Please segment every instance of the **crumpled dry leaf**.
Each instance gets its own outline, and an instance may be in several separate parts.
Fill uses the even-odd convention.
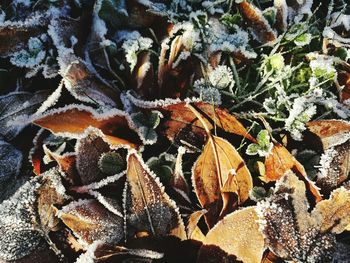
[[[350,212],[349,208],[350,192],[344,188],[340,188],[333,192],[329,200],[324,200],[318,203],[311,213],[308,212],[309,204],[306,195],[306,190],[305,185],[293,172],[289,171],[277,182],[274,194],[264,201],[258,203],[257,208],[259,214],[261,227],[264,234],[268,246],[276,255],[284,259],[293,260],[299,262],[331,262],[335,244],[335,237],[332,233],[340,233],[344,230],[350,219]]]
[[[233,211],[236,207],[229,203],[227,193],[236,193],[238,203],[242,203],[249,198],[249,192],[253,186],[251,175],[244,162],[244,161],[235,148],[227,141],[219,137],[213,136],[207,141],[202,153],[199,157],[194,166],[192,176],[193,185],[199,201],[203,208],[207,209],[208,211],[205,216],[207,224],[210,228],[213,227],[218,220],[220,216],[224,216],[225,214]]]
[[[6,95],[0,97],[0,119],[1,123],[0,128],[0,135],[9,140],[13,140],[28,123],[28,118],[35,113],[42,103],[46,100],[50,93],[49,91],[43,90],[35,93],[23,92],[13,92]]]
[[[40,116],[38,116],[33,120],[34,124],[49,130],[54,134],[74,138],[82,138],[86,129],[91,126],[102,131],[106,141],[112,145],[117,146],[123,144],[132,147],[136,147],[136,144],[127,139],[130,137],[133,141],[137,141],[137,136],[135,132],[131,130],[125,113],[117,110],[112,110],[104,114],[99,114],[92,108],[80,105],[73,105],[75,104],[69,106],[48,112]]]
[[[100,240],[109,244],[116,244],[123,238],[124,234],[123,227],[124,229],[123,219],[107,210],[107,209],[96,200],[88,199],[83,200],[74,201],[64,207],[58,212],[58,216],[66,226],[68,226],[79,239],[88,244],[92,243],[95,241]]]
[[[319,202],[322,198],[320,193],[318,189],[311,180],[309,180],[306,173],[304,168],[285,147],[279,144],[275,144],[273,148],[271,153],[266,157],[265,162],[265,173],[263,178],[266,182],[275,181],[281,178],[287,171],[292,170],[298,174],[300,174],[302,179],[303,179],[307,186],[309,191],[311,192],[314,197],[316,202]]]
[[[204,245],[214,245],[220,248],[230,255],[236,256],[238,260],[241,260],[246,263],[260,263],[265,249],[264,237],[263,236],[259,229],[258,216],[254,207],[249,207],[236,211],[228,215],[218,222],[218,224],[208,232],[204,241]],[[206,248],[204,246],[201,250]]]
[[[130,151],[128,158],[127,178],[124,193],[124,206],[126,225],[126,230],[125,230],[127,239],[143,234],[154,236],[162,236],[173,235],[182,239],[186,238],[185,228],[176,205],[168,196],[164,191],[164,189],[158,179],[149,169],[144,163],[139,155],[135,151]]]
[[[65,189],[61,181],[60,173],[57,168],[54,168],[41,175],[43,177],[42,182],[40,186],[37,190],[37,208],[41,227],[47,231],[54,231],[58,228],[59,220],[56,214],[56,210],[55,206],[59,205],[63,205],[70,197],[66,194]]]
[[[321,155],[319,169],[317,176],[316,184],[321,188],[322,192],[329,194],[334,189],[340,186],[343,182],[347,180],[350,172],[350,124],[347,122],[339,120],[323,120],[319,121],[315,121],[307,123],[308,131],[312,135],[311,140],[316,147],[323,149],[323,154]],[[321,147],[317,146],[321,145]]]

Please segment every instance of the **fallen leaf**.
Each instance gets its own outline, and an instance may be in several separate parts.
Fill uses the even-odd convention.
[[[306,195],[306,188],[304,182],[300,180],[293,172],[289,171],[282,178],[278,180],[273,194],[264,201],[258,203],[257,208],[259,215],[261,227],[264,234],[267,244],[273,253],[282,258],[288,260],[293,260],[299,262],[331,262],[335,244],[335,235],[332,233],[338,233],[343,232],[350,219],[349,204],[350,192],[343,187],[333,192],[329,200],[321,200],[310,213],[310,207]]]
[[[33,120],[34,124],[46,129],[57,135],[61,135],[66,137],[79,138],[83,136],[86,129],[90,126],[101,130],[104,135],[106,140],[112,145],[118,146],[123,144],[132,147],[136,147],[135,143],[131,142],[126,138],[130,137],[135,138],[137,136],[134,131],[130,129],[127,119],[126,114],[117,110],[112,110],[105,114],[106,115],[99,114],[92,108],[80,105],[71,105],[66,107],[50,111],[38,117]]]
[[[202,153],[197,160],[193,167],[192,178],[195,191],[199,201],[203,208],[208,209],[208,213],[205,216],[207,224],[210,228],[214,226],[223,210],[232,212],[233,207],[225,207],[229,204],[226,203],[227,199],[223,194],[223,188],[225,192],[231,191],[236,192],[241,204],[249,198],[249,192],[253,185],[252,179],[250,173],[245,164],[243,159],[232,145],[227,141],[219,137],[213,136],[209,139],[204,148]],[[233,181],[231,180],[229,175],[233,170],[235,174]]]
[[[268,182],[277,180],[281,178],[287,171],[292,170],[301,175],[301,176],[307,185],[309,190],[314,197],[316,202],[319,202],[322,198],[320,193],[318,189],[311,180],[309,180],[306,173],[304,168],[285,147],[279,144],[275,144],[270,155],[267,156],[265,160],[265,173],[263,177],[264,181]]]
[[[109,244],[116,244],[123,238],[124,232],[123,219],[107,210],[105,207],[95,200],[87,200],[74,201],[62,208],[58,213],[58,217],[62,220],[64,224],[72,230],[75,235],[85,242],[89,244],[93,243],[95,241],[100,240]]]
[[[50,93],[46,90],[45,90],[34,93],[24,92],[13,92],[6,95],[0,97],[0,119],[1,123],[0,130],[0,135],[1,135],[8,140],[13,140],[29,122],[28,123],[28,118],[35,113],[42,103],[46,100]]]
[[[240,260],[246,263],[260,263],[265,249],[264,237],[263,236],[259,229],[258,216],[255,210],[255,207],[249,207],[236,211],[226,216],[220,221],[218,222],[216,226],[209,231],[204,241],[204,245],[214,245],[220,248],[230,255],[236,256],[238,260]]]
[[[274,42],[277,38],[276,32],[272,29],[268,22],[264,17],[260,9],[259,9],[251,3],[245,0],[244,0],[239,3],[239,10],[243,17],[249,25],[253,28],[254,32],[258,39],[261,43],[266,44],[264,43]]]
[[[128,239],[133,237],[140,233],[145,232],[152,236],[162,236],[173,235],[183,239],[187,238],[184,225],[179,213],[176,205],[168,196],[164,191],[164,189],[158,179],[149,169],[144,163],[141,158],[136,152],[131,151],[128,158],[127,178],[124,193],[124,206],[126,221],[126,235]]]
[[[56,214],[56,205],[63,205],[69,198],[66,193],[65,189],[61,181],[60,173],[57,168],[54,168],[42,174],[43,179],[41,184],[37,191],[37,206],[40,223],[41,227],[48,232],[50,231],[54,231],[58,228],[59,220]]]
[[[22,164],[22,153],[13,146],[10,144],[4,141],[0,140],[0,189],[3,190],[9,182],[11,180],[15,180],[16,176],[19,174]],[[0,194],[1,196],[1,191]]]
[[[350,73],[346,71],[339,71],[337,74],[337,79],[339,86],[337,85],[338,90],[341,103],[348,99],[350,99]]]
[[[196,211],[191,214],[188,219],[187,227],[186,228],[188,240],[189,239],[197,240],[202,242],[205,240],[205,236],[202,232],[200,228],[198,226],[199,221],[207,212],[207,210],[203,209],[202,210]]]

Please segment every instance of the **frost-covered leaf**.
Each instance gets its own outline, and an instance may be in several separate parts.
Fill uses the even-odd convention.
[[[205,214],[208,211],[204,209],[201,210],[197,211],[196,211],[191,214],[188,219],[188,222],[186,228],[187,235],[188,239],[198,240],[199,241],[204,242],[205,238],[205,236],[202,232],[198,225],[198,224],[200,220]]]
[[[22,165],[22,153],[13,146],[10,144],[0,140],[0,191],[2,191],[11,179],[14,180],[19,173]]]
[[[54,168],[42,174],[43,179],[41,184],[37,191],[37,208],[41,227],[49,232],[49,231],[57,229],[58,223],[59,225],[59,220],[56,216],[56,211],[54,206],[61,205],[70,198],[66,193],[65,188],[62,183],[60,174],[58,168]]]
[[[252,178],[249,171],[246,166],[244,161],[235,148],[227,141],[219,137],[213,136],[206,144],[201,155],[200,155],[193,168],[192,179],[195,191],[201,205],[208,211],[205,215],[206,221],[209,227],[213,227],[218,220],[220,216],[224,216],[227,213],[233,211],[236,207],[232,204],[230,199],[232,194],[236,195],[238,204],[245,202],[248,198],[249,192],[253,186]]]
[[[258,221],[257,223],[258,217],[254,207],[249,207],[236,211],[226,216],[220,221],[218,222],[216,226],[209,231],[204,240],[204,244],[199,253],[208,245],[214,245],[220,248],[230,255],[236,256],[238,260],[240,260],[246,263],[260,263],[265,249],[264,237],[260,231]]]
[[[132,114],[131,117],[134,123],[138,129],[139,130],[139,134],[142,135],[144,143],[151,144],[157,141],[157,133],[155,132],[155,128],[159,125],[161,116],[161,113],[157,111],[151,111],[145,113],[141,112]]]
[[[339,94],[340,100],[342,102],[346,101],[346,100],[350,99],[350,72],[346,71],[339,71],[337,75],[337,80],[339,84],[339,87],[337,86]],[[347,51],[346,54],[347,56]]]
[[[27,45],[28,40],[32,37],[38,36],[43,33],[43,29],[37,25],[32,25],[28,23],[28,24],[9,25],[7,26],[0,25],[0,52],[1,56],[7,56],[14,52],[18,52]]]
[[[37,227],[35,203],[36,201],[36,191],[40,185],[41,177],[36,177],[26,183],[16,191],[14,195],[0,204],[0,260],[9,261],[19,259],[33,252],[39,244],[43,242],[42,234]]]
[[[272,29],[265,17],[263,16],[262,11],[255,6],[251,3],[248,1],[244,0],[239,3],[239,5],[240,11],[243,17],[252,28],[255,36],[260,42],[265,43],[274,42],[277,38],[276,32]]]
[[[139,155],[132,151],[128,157],[127,179],[124,191],[124,207],[126,223],[126,235],[127,239],[144,232],[151,236],[162,236],[173,235],[183,239],[187,238],[184,225],[179,213],[176,204],[168,196],[164,191],[163,187],[155,176],[144,163]]]
[[[344,230],[349,219],[349,211],[348,207],[349,192],[343,188],[336,191],[331,195],[330,199],[319,202],[313,210],[309,212],[310,207],[306,194],[305,184],[292,172],[287,172],[277,183],[273,195],[258,204],[258,210],[260,219],[260,223],[268,246],[275,254],[284,259],[291,260],[298,262],[331,262],[335,247],[335,237],[332,232],[338,233]]]
[[[19,133],[28,123],[28,118],[33,115],[43,102],[46,100],[50,93],[45,90],[34,93],[24,92],[14,92],[0,97],[0,119],[1,123],[0,130],[0,135],[1,135],[8,140],[11,140],[16,137]]]
[[[318,189],[311,180],[309,180],[306,173],[304,168],[294,157],[286,148],[279,144],[275,144],[270,155],[267,156],[265,160],[265,173],[263,178],[266,182],[275,181],[281,178],[287,171],[292,170],[301,175],[301,177],[305,182],[308,186],[308,190],[311,192],[314,197],[316,202],[322,200],[321,194],[320,194]]]
[[[104,174],[111,175],[119,174],[121,172],[126,169],[126,160],[119,153],[115,152],[106,152],[108,153],[103,153],[100,157],[98,163],[98,165],[100,169]]]
[[[81,183],[84,185],[92,183],[101,180],[107,176],[99,167],[99,161],[103,154],[110,152],[110,147],[108,143],[104,141],[102,137],[97,134],[92,132],[88,134],[83,138],[78,141],[76,147],[77,157],[76,162],[76,166],[80,179]]]
[[[118,246],[112,246],[104,243],[100,241],[96,241],[90,245],[85,253],[80,255],[75,263],[84,263],[89,262],[93,263],[102,262],[123,262],[131,260],[133,262],[151,262],[155,260],[163,258],[163,254],[155,251],[144,249],[132,249],[124,247]]]
[[[103,114],[97,112],[92,108],[81,105],[76,105],[72,104],[63,108],[56,109],[45,113],[45,114],[38,116],[32,121],[37,125],[49,130],[55,134],[61,136],[73,138],[82,138],[86,129],[91,126],[101,130],[106,140],[111,144],[117,146],[122,144],[131,146],[135,148],[135,144],[126,139],[122,138],[121,137],[132,137],[134,140],[136,133],[129,128],[129,122],[125,113],[118,110],[111,110]],[[120,134],[121,138],[117,135]]]
[[[70,228],[83,244],[90,244],[98,240],[111,244],[116,244],[122,239],[124,234],[123,229],[123,219],[120,217],[112,213],[96,200],[87,200],[74,201],[62,208],[58,213],[59,218]]]
[[[114,1],[110,0],[102,0],[100,6],[101,4],[98,15],[106,22],[110,24],[115,28],[118,28],[125,24],[128,18],[128,13],[126,7],[126,1],[124,0],[118,0]]]

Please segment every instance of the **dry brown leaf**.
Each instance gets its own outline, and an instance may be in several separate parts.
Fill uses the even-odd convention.
[[[58,215],[65,225],[69,227],[78,238],[89,244],[98,240],[111,244],[116,244],[124,237],[124,226],[123,219],[107,210],[105,207],[95,200],[78,200],[80,201],[75,201],[62,208],[58,213]]]
[[[124,193],[124,208],[126,220],[126,232],[127,238],[132,238],[141,233],[147,233],[147,235],[156,236],[162,236],[173,235],[183,239],[187,238],[184,225],[179,213],[176,204],[168,196],[164,191],[163,187],[156,176],[152,173],[142,160],[140,156],[132,150],[128,157],[127,174],[127,178]]]
[[[134,131],[129,128],[128,122],[124,114],[120,112],[116,112],[108,117],[98,115],[92,108],[75,105],[55,110],[35,119],[34,124],[49,130],[53,133],[77,138],[81,137],[86,129],[91,126],[101,130],[105,136],[106,140],[112,145],[116,145],[117,146],[123,144],[132,147],[136,147],[136,144],[127,139],[126,137],[136,138],[137,136]]]
[[[244,161],[236,150],[229,142],[219,137],[213,136],[206,144],[201,155],[200,155],[193,168],[192,178],[195,191],[199,201],[203,208],[207,209],[208,213],[205,215],[207,224],[210,228],[213,227],[218,220],[223,209],[227,212],[232,211],[232,207],[226,207],[227,205],[225,196],[222,196],[223,187],[225,186],[224,192],[236,192],[241,203],[245,202],[249,197],[249,192],[253,185],[251,175],[244,162]],[[235,174],[235,180],[230,180],[229,175],[233,170]]]
[[[275,7],[277,12],[276,15],[276,22],[275,24],[278,29],[284,32],[287,28],[288,24],[287,17],[288,19],[288,7],[286,1],[287,0],[274,0],[274,7]]]
[[[329,194],[334,189],[340,186],[343,182],[347,180],[350,172],[350,124],[347,122],[339,120],[325,120],[321,121],[314,121],[307,124],[308,129],[312,136],[310,141],[317,145],[317,143],[322,145],[323,154],[320,159],[319,172],[317,175],[316,183],[324,193]]]
[[[203,209],[202,210],[196,211],[192,213],[189,217],[186,229],[188,239],[191,239],[203,242],[205,238],[205,237],[198,225],[199,220],[207,213],[207,210]]]
[[[262,43],[266,43],[273,42],[277,39],[277,35],[271,27],[268,22],[264,17],[261,10],[259,9],[251,3],[245,0],[240,3],[239,4],[239,8],[241,13],[243,17],[247,22],[253,29],[255,34],[260,42]]]
[[[349,200],[350,202],[350,192],[344,188],[340,188],[333,192],[329,200],[320,201],[313,210],[309,212],[310,207],[306,195],[306,188],[304,182],[300,180],[293,172],[289,171],[276,183],[276,187],[273,194],[268,198],[257,205],[262,229],[269,248],[278,256],[287,260],[293,260],[299,262],[331,262],[335,247],[335,237],[332,233],[340,233],[345,229],[350,219]]]
[[[40,220],[40,224],[42,228],[48,231],[52,231],[56,230],[59,223],[59,220],[56,215],[56,210],[54,206],[61,205],[70,198],[65,194],[65,189],[61,181],[60,173],[57,168],[54,168],[42,174],[43,180],[41,185],[37,190],[37,205],[38,213]]]
[[[165,132],[168,138],[173,141],[180,137],[180,139],[187,136],[182,135],[182,131],[186,132],[190,131],[194,134],[199,136],[205,138],[206,134],[202,123],[195,115],[191,109],[188,107],[186,102],[169,105],[159,109],[165,113],[168,118],[164,124],[165,128]],[[193,107],[205,117],[205,124],[210,130],[214,129],[213,124],[227,132],[229,132],[243,137],[255,142],[255,140],[235,117],[227,112],[227,111],[206,103],[199,102],[197,103],[193,103]]]
[[[309,190],[314,197],[316,202],[318,202],[322,199],[321,195],[319,191],[312,181],[308,179],[304,168],[294,157],[286,148],[279,144],[275,144],[273,148],[271,153],[266,157],[265,162],[265,173],[263,177],[266,182],[275,181],[281,178],[287,171],[292,170],[301,175],[303,179],[307,185]]]
[[[325,150],[337,145],[341,144],[350,139],[350,123],[345,121],[339,120],[320,120],[316,121],[313,121],[306,124],[308,131],[313,134],[321,141],[323,150]]]
[[[204,241],[204,245],[214,245],[219,247],[227,253],[236,257],[246,263],[260,263],[265,249],[264,238],[259,229],[258,217],[254,207],[248,207],[241,210],[236,211],[228,215],[218,222],[218,224],[208,232]]]

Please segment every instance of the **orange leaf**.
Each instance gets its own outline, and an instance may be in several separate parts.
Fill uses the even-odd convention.
[[[246,201],[248,198],[249,191],[253,186],[251,175],[244,162],[244,161],[234,147],[227,141],[219,137],[213,136],[209,139],[202,152],[195,164],[193,170],[192,177],[194,188],[200,203],[209,212],[205,215],[207,224],[210,228],[214,226],[218,219],[222,209],[226,209],[224,200],[222,200],[222,191],[225,184],[225,191],[232,188],[237,190],[239,198],[242,202]],[[226,184],[229,178],[229,175],[232,170],[236,172],[235,181],[230,181]]]
[[[253,29],[256,35],[260,42],[265,43],[272,42],[276,40],[277,39],[277,35],[276,34],[272,29],[268,22],[264,17],[261,10],[256,7],[248,1],[245,0],[240,3],[239,4],[239,8],[241,13],[243,17]]]
[[[259,229],[258,219],[259,219],[254,207],[248,207],[241,210],[236,211],[228,215],[218,222],[218,224],[208,232],[204,241],[204,245],[214,245],[220,248],[230,255],[234,255],[240,260],[246,263],[260,263],[265,249],[264,238]]]
[[[202,210],[196,211],[192,213],[189,217],[187,226],[186,231],[187,229],[187,235],[188,239],[191,239],[201,241],[203,242],[205,238],[205,237],[202,232],[198,226],[198,223],[201,218],[201,217],[208,211],[204,209]]]
[[[49,130],[55,134],[70,137],[77,138],[81,137],[85,130],[91,126],[99,129],[106,135],[106,139],[113,145],[118,145],[123,144],[132,147],[136,147],[136,144],[130,141],[128,137],[134,138],[137,136],[135,132],[129,128],[128,122],[124,113],[117,111],[113,112],[107,116],[102,116],[96,113],[92,108],[80,105],[74,105],[58,109],[50,112],[34,120],[35,124]]]
[[[136,236],[140,233],[146,233],[153,236],[162,236],[173,235],[183,239],[187,238],[184,225],[179,213],[176,204],[168,196],[164,191],[163,187],[156,176],[148,168],[136,152],[131,151],[128,158],[127,178],[124,193],[124,207],[126,219],[126,233],[128,238]]]
[[[281,178],[287,171],[292,170],[303,177],[303,181],[307,184],[309,189],[312,193],[315,198],[316,202],[323,200],[317,188],[313,183],[313,182],[308,179],[304,168],[294,157],[286,148],[279,144],[275,144],[273,148],[271,153],[266,157],[265,162],[265,172],[264,179],[266,182],[275,181]]]

